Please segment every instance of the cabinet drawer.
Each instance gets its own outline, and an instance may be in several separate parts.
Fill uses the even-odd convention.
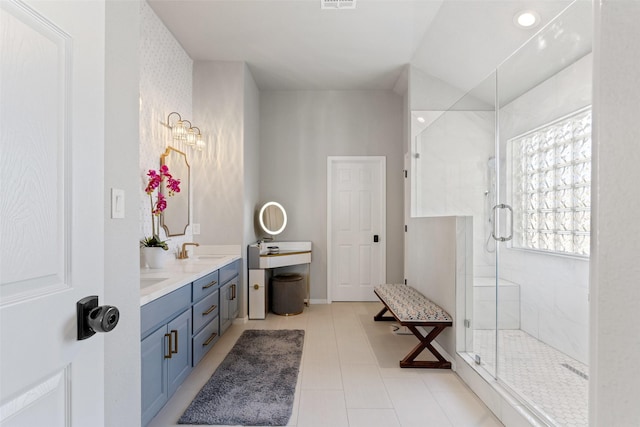
[[[240,270],[240,260],[237,260],[225,266],[220,269],[220,283],[223,284],[235,276],[239,274]]]
[[[141,337],[144,337],[159,325],[167,321],[191,305],[191,290],[189,284],[178,289],[141,307]]]
[[[195,304],[194,303],[192,316],[193,318],[193,332],[196,333],[206,324],[218,316],[219,310],[219,291],[217,290],[210,295],[206,297],[199,302]]]
[[[208,351],[212,348],[219,338],[219,331],[218,318],[216,317],[204,327],[205,328],[193,337],[193,366],[196,366]]]
[[[217,269],[216,271],[209,274],[193,282],[192,287],[192,301],[195,302],[199,300],[203,297],[212,293],[219,288],[219,277]]]

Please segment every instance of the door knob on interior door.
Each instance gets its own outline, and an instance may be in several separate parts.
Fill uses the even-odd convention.
[[[103,306],[98,306],[98,296],[90,296],[84,298],[77,302],[76,306],[77,310],[77,340],[83,340],[92,336],[97,332],[109,332],[115,328],[119,320],[119,311],[117,307],[105,305]]]

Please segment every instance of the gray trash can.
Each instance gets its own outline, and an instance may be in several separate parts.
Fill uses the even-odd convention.
[[[303,278],[300,274],[292,273],[278,275],[272,278],[272,293],[271,304],[273,313],[286,316],[295,315],[302,313],[304,308],[305,291]]]

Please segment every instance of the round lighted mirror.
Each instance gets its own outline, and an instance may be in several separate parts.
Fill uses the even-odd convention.
[[[285,228],[287,224],[287,217],[286,212],[282,205],[276,202],[269,202],[263,205],[259,213],[259,219],[260,225],[265,232],[271,235],[276,235],[281,233]]]

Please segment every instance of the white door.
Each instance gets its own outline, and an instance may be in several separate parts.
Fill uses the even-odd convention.
[[[328,255],[329,301],[373,301],[377,299],[373,291],[374,286],[385,282],[386,274],[386,243],[385,226],[386,210],[385,175],[386,162],[384,157],[328,157]]]
[[[0,203],[0,426],[99,426],[104,424],[104,383],[103,338],[100,333],[84,341],[77,341],[76,302],[87,295],[103,296],[104,236],[103,203],[104,97],[104,3],[99,1],[74,2],[1,0],[0,5],[0,186],[2,190]]]

